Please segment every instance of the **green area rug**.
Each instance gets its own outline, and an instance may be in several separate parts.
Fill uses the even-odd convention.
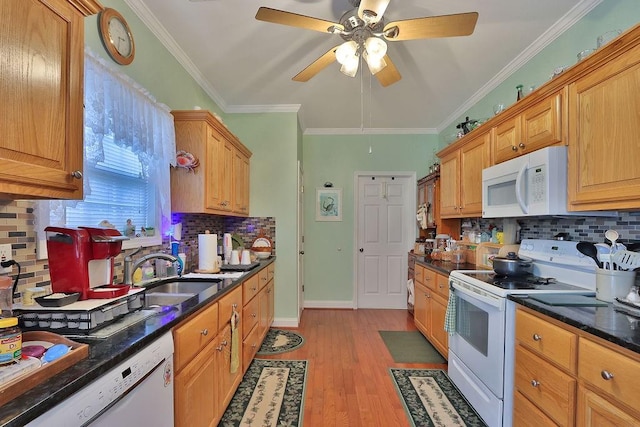
[[[390,368],[389,370],[410,422],[412,426],[417,427],[435,426],[440,427],[464,426],[473,427],[486,427],[486,425],[464,397],[455,386],[443,370],[433,369],[406,369]]]
[[[270,328],[260,348],[257,353],[257,355],[266,355],[277,354],[292,351],[300,347],[304,344],[304,338],[298,333],[288,330],[283,330],[274,328]]]
[[[446,363],[446,360],[440,354],[419,331],[379,331],[379,332],[395,363]]]
[[[288,426],[293,427],[302,425],[307,367],[308,362],[304,360],[276,360],[254,359],[244,376],[218,426],[230,427],[243,426],[256,426],[265,427]]]

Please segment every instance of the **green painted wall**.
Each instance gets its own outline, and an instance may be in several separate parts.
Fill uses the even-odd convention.
[[[305,192],[304,201],[305,245],[304,268],[305,300],[317,302],[346,302],[352,300],[354,269],[353,261],[354,247],[354,171],[370,171],[415,172],[417,177],[427,175],[428,164],[425,159],[429,159],[437,142],[437,135],[360,135],[336,136],[306,135],[304,139],[303,150]],[[326,181],[332,182],[335,187],[343,189],[343,220],[339,222],[315,222],[316,187],[322,187]],[[369,145],[373,151],[369,155]]]
[[[507,107],[516,101],[516,86],[521,83],[526,91],[531,85],[539,87],[549,80],[553,70],[557,67],[574,65],[577,61],[577,54],[585,49],[596,48],[598,36],[608,31],[616,29],[624,31],[636,25],[640,20],[640,3],[636,0],[605,0],[519,69],[486,96],[467,111],[440,133],[440,147],[444,147],[450,142],[449,137],[456,133],[455,125],[463,121],[466,116],[476,120],[493,116],[493,104],[504,103]]]

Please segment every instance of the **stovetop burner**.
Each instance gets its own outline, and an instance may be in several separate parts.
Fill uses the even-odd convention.
[[[556,278],[545,278],[531,275],[529,276],[511,276],[495,274],[487,278],[486,282],[504,289],[536,289],[541,285],[548,285],[551,283],[556,283]]]

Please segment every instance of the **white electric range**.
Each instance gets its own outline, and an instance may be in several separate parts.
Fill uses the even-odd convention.
[[[512,426],[514,365],[515,323],[515,303],[507,299],[507,295],[557,294],[595,295],[595,262],[582,254],[576,248],[577,242],[525,239],[521,243],[518,255],[533,259],[533,275],[522,277],[500,277],[491,270],[452,271],[449,280],[455,302],[455,330],[449,339],[449,355],[448,374],[467,399],[490,427],[508,427]]]

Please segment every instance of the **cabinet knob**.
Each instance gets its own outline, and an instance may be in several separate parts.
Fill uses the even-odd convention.
[[[523,149],[525,148],[525,144],[521,142],[518,146],[519,148]]]
[[[518,149],[518,147],[517,146],[513,146],[511,147],[513,151],[517,151]]]
[[[251,315],[254,319],[255,317],[256,319],[257,315],[256,313],[252,313]]]
[[[603,379],[608,381],[614,378],[614,374],[606,370],[603,370],[601,373],[601,375]]]
[[[540,341],[542,338],[543,337],[537,334],[533,334],[533,337],[532,337],[534,341]]]
[[[218,346],[217,348],[216,346],[216,350],[220,352],[224,349],[223,348],[222,346]]]
[[[238,307],[237,303],[233,303],[232,306],[233,309],[236,309]]]
[[[207,336],[208,334],[208,329],[205,328],[205,329],[201,331],[201,333],[203,336]]]
[[[225,346],[229,344],[228,343],[226,340],[224,340],[221,342],[221,346]]]
[[[81,171],[80,170],[76,170],[76,171],[71,172],[71,176],[76,179],[82,179],[83,175]]]
[[[531,385],[532,387],[537,388],[540,384],[537,380],[533,379],[532,381],[531,379]]]
[[[252,291],[256,291],[257,289],[257,287],[252,287],[251,289]]]

